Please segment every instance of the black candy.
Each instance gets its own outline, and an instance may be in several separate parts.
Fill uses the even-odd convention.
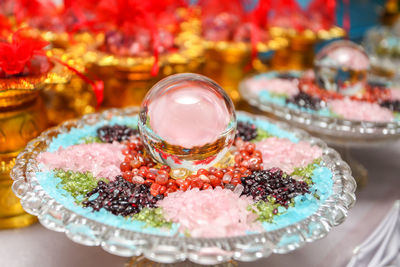
[[[249,122],[244,122],[240,121],[237,123],[236,138],[238,137],[242,139],[244,141],[250,141],[256,138],[257,136],[257,127]]]
[[[107,143],[111,143],[115,141],[120,142],[128,140],[132,136],[138,134],[138,130],[125,126],[119,125],[116,125],[112,126],[104,126],[100,128],[97,129],[97,135],[100,140]]]
[[[81,203],[85,207],[91,207],[95,212],[103,208],[109,211],[115,215],[129,216],[140,212],[144,208],[154,208],[158,198],[154,198],[150,193],[149,187],[145,185],[134,184],[127,181],[121,176],[117,176],[116,180],[107,184],[102,181],[98,181],[98,186],[86,195],[87,199]],[[89,200],[90,197],[96,193],[98,193],[98,195],[95,199]]]
[[[241,178],[241,181],[244,188],[242,195],[251,196],[255,199],[258,200],[268,201],[268,196],[275,198],[275,202],[284,206],[288,206],[290,202],[294,197],[298,195],[302,195],[306,193],[310,193],[308,184],[302,181],[298,181],[287,175],[285,176],[282,170],[277,168],[273,168],[268,170],[262,170],[253,172],[250,176]]]

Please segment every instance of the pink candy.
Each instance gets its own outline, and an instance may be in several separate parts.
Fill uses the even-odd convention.
[[[375,103],[364,102],[360,101],[354,101],[347,98],[341,100],[334,100],[329,103],[329,105],[332,111],[345,119],[363,121],[367,121],[384,122],[393,121],[394,117],[391,111],[382,107]]]
[[[282,95],[285,95],[289,97],[296,95],[299,91],[297,83],[295,80],[291,81],[291,80],[277,78],[257,77],[258,78],[249,79],[246,84],[253,94],[258,95],[259,92],[265,90],[271,93]]]
[[[57,151],[53,152],[43,152],[38,157],[39,162],[45,165],[45,168],[50,170],[57,169],[70,170],[76,172],[91,172],[96,178],[107,178],[112,181],[116,176],[121,174],[120,169],[120,164],[125,159],[121,151],[123,149],[124,145],[116,143],[108,144],[90,143],[92,144],[83,144],[70,146],[65,149],[61,148]]]
[[[269,169],[274,167],[278,167],[288,174],[292,173],[296,167],[304,167],[311,163],[316,159],[322,156],[322,149],[316,146],[312,146],[308,143],[303,141],[298,143],[294,143],[287,139],[283,139],[275,137],[271,137],[264,140],[260,142],[256,143],[256,148],[261,151],[263,159],[263,163],[264,169]]]
[[[239,192],[235,192],[217,187],[216,189],[212,190],[211,189],[199,191],[199,189],[194,189],[183,192],[179,191],[170,194],[165,198],[157,203],[164,210],[164,215],[167,219],[180,224],[180,232],[189,231],[192,237],[221,237],[243,235],[249,230],[258,231],[262,230],[260,222],[256,222],[257,215],[252,212],[247,210],[247,207],[253,203],[252,197],[239,197]]]
[[[315,71],[313,70],[307,70],[306,72],[305,70],[301,78],[304,80],[315,80]]]
[[[368,56],[363,53],[363,52],[351,47],[350,47],[342,46],[344,47],[339,47],[329,53],[328,57],[334,61],[338,64],[339,64],[350,69],[352,69],[358,71],[367,70],[369,66],[369,60]]]
[[[400,88],[392,88],[394,89],[390,89],[391,95],[391,100],[399,100],[400,102]]]

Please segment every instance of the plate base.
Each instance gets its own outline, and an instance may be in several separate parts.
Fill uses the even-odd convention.
[[[178,263],[168,264],[155,262],[148,259],[143,256],[139,256],[137,257],[133,257],[126,263],[124,267],[194,267],[211,266],[209,265],[204,265],[198,264],[188,261],[186,261]],[[224,263],[221,263],[216,265],[212,265],[212,266],[217,267],[237,267],[239,263],[233,260],[229,261]]]

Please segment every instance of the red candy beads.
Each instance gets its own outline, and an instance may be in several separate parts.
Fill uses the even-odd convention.
[[[206,169],[200,169],[183,179],[172,179],[170,175],[171,169],[168,165],[163,165],[159,168],[155,168],[156,164],[152,159],[145,154],[143,145],[139,137],[135,137],[127,143],[123,151],[125,158],[120,167],[121,172],[124,179],[130,182],[138,184],[145,184],[150,186],[150,193],[154,196],[161,195],[165,196],[178,190],[183,191],[194,188],[205,190],[209,188],[221,187],[223,188],[229,185],[231,187],[241,183],[241,177],[246,177],[256,170],[262,170],[262,155],[260,151],[256,150],[255,144],[248,142],[244,142],[240,139],[236,139],[236,146],[238,149],[234,155],[235,165],[220,169],[213,167]]]

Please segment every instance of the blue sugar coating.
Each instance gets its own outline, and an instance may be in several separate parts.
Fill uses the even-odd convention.
[[[61,179],[55,177],[53,172],[37,172],[36,175],[40,184],[49,195],[66,208],[84,217],[116,227],[120,228],[144,233],[161,235],[168,236],[175,235],[178,231],[178,224],[173,224],[171,229],[156,228],[148,227],[144,228],[145,223],[129,219],[122,216],[116,216],[104,209],[93,213],[91,208],[83,208],[75,203],[69,193],[60,187],[56,186],[61,182]]]
[[[270,134],[274,136],[276,136],[280,138],[286,138],[295,143],[297,143],[300,141],[296,136],[296,135],[292,133],[282,129],[275,124],[269,122],[262,119],[255,119],[255,120],[250,117],[243,114],[238,114],[237,119],[239,121],[249,122],[254,124],[258,127],[264,130]]]
[[[324,108],[319,110],[315,110],[298,106],[298,105],[291,103],[286,103],[286,101],[287,97],[280,95],[273,94],[266,90],[259,92],[259,98],[263,101],[261,102],[272,103],[281,106],[285,106],[295,110],[299,110],[321,116],[334,116],[334,115],[328,108]],[[266,73],[260,74],[254,77],[256,79],[263,78],[261,77],[268,78],[273,78],[277,77],[279,73],[277,72],[270,72]],[[296,77],[300,78],[301,74],[301,72],[293,71],[291,72],[287,72],[290,74],[295,77]]]
[[[396,36],[388,36],[385,41],[385,45],[388,46],[389,49],[393,49],[398,48],[398,47],[400,44],[400,38]]]
[[[123,229],[146,233],[171,236],[176,234],[181,235],[178,231],[179,225],[174,223],[171,229],[148,228],[144,228],[144,223],[138,221],[130,220],[121,216],[116,216],[103,209],[97,212],[92,212],[92,209],[78,206],[68,192],[61,188],[56,188],[62,179],[55,177],[53,172],[37,172],[37,179],[45,191],[53,198],[68,209],[87,218],[107,224],[111,226],[118,227]],[[315,169],[312,176],[313,184],[311,190],[312,194],[307,194],[303,196],[299,196],[295,198],[296,206],[286,209],[280,208],[279,212],[283,212],[283,214],[275,217],[273,223],[264,223],[264,228],[269,231],[281,228],[297,222],[306,218],[316,212],[318,208],[332,193],[332,188],[333,184],[331,171],[328,168],[319,166]],[[54,151],[61,147],[67,147],[79,143],[83,137],[96,136],[96,129],[104,125],[112,125],[117,124],[133,126],[137,124],[137,116],[132,117],[114,117],[109,121],[104,121],[92,126],[87,125],[82,128],[76,129],[71,129],[70,133],[61,134],[54,139],[49,146],[48,151]],[[238,120],[251,122],[273,135],[282,138],[287,138],[293,142],[299,142],[299,140],[294,134],[279,128],[277,125],[260,119],[254,119],[243,114],[238,114]],[[313,195],[314,191],[321,197],[318,201]]]
[[[138,117],[136,116],[127,117],[123,117],[115,116],[111,120],[107,121],[103,121],[98,123],[94,125],[86,125],[82,128],[72,128],[69,132],[58,135],[57,137],[53,139],[48,148],[47,151],[52,152],[56,151],[61,147],[65,148],[73,145],[81,143],[81,139],[85,137],[92,136],[97,136],[96,130],[100,127],[107,125],[117,125],[115,124],[126,125],[136,128],[137,127]]]
[[[259,96],[262,102],[266,102],[275,104],[281,106],[285,106],[286,104],[286,97],[279,95],[277,95],[273,94],[266,90],[262,90],[264,91],[260,91]]]
[[[333,193],[333,186],[332,173],[330,169],[326,167],[319,166],[314,170],[311,178],[314,183],[310,189],[311,193],[295,197],[295,207],[290,207],[279,216],[275,216],[272,223],[263,223],[265,229],[268,231],[276,230],[290,225],[307,218],[316,212],[321,204],[325,202],[328,197]],[[312,195],[316,193],[320,196],[319,200]],[[283,210],[277,210],[280,212]]]
[[[259,94],[260,99],[265,103],[270,103],[278,105],[283,107],[285,106],[291,109],[297,110],[301,110],[301,111],[310,113],[315,114],[321,116],[329,116],[331,117],[336,116],[327,108],[326,107],[319,110],[315,110],[307,108],[301,107],[293,103],[286,103],[286,97],[278,95],[272,94],[270,92],[266,91],[261,91]]]

